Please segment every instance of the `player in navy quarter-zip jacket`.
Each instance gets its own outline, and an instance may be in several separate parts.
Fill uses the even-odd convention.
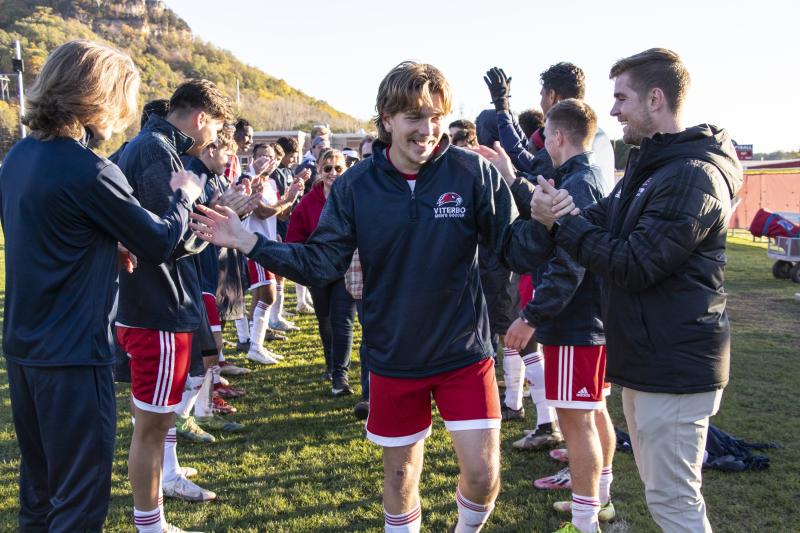
[[[139,77],[131,58],[106,45],[85,41],[72,41],[53,50],[28,94],[27,123],[33,133],[10,149],[0,170],[0,215],[5,236],[6,285],[3,346],[8,372],[12,411],[21,454],[19,530],[26,531],[101,531],[108,508],[116,417],[112,368],[114,362],[108,318],[115,298],[114,282],[118,272],[118,241],[139,257],[160,262],[170,256],[186,230],[190,208],[201,189],[200,181],[187,174],[167,179],[175,193],[157,216],[141,207],[120,169],[87,147],[89,133],[99,139],[109,138],[113,130],[122,130],[135,115]]]
[[[356,164],[335,181],[317,227],[305,244],[274,243],[243,229],[237,218],[203,209],[194,227],[200,236],[216,244],[238,248],[270,270],[304,284],[324,284],[340,278],[348,268],[354,249],[359,248],[364,280],[364,355],[368,358],[370,373],[370,406],[366,437],[383,447],[385,524],[392,531],[419,531],[421,516],[418,493],[423,440],[430,432],[430,401],[433,396],[452,438],[462,469],[456,496],[460,525],[483,526],[493,508],[499,485],[499,436],[500,410],[485,301],[479,281],[477,247],[479,243],[498,253],[514,239],[522,241],[533,236],[528,221],[513,222],[517,215],[509,190],[494,166],[476,154],[450,145],[440,120],[450,108],[450,88],[441,73],[430,65],[405,62],[394,68],[381,83],[376,106],[380,114],[375,121],[382,139],[373,144],[373,157]]]

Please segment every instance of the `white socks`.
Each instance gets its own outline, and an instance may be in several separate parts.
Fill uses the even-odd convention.
[[[257,301],[255,309],[253,313],[253,326],[251,334],[251,345],[263,346],[263,345],[268,327],[268,316],[269,306],[262,301]]]
[[[162,471],[162,481],[171,481],[175,479],[180,475],[179,464],[176,449],[177,440],[176,435],[176,429],[174,426],[169,429],[164,442],[163,462]]]
[[[140,511],[134,507],[134,523],[138,533],[162,533],[167,524],[164,514],[163,501],[163,491],[159,485],[158,494],[157,508],[150,511]]]
[[[235,325],[237,334],[237,338],[240,343],[246,343],[250,338],[250,331],[248,318],[244,316],[235,320]]]
[[[505,387],[505,398],[504,402],[507,407],[514,410],[518,410],[522,408],[523,394],[523,382],[525,375],[525,369],[522,360],[518,351],[510,348],[504,347],[504,351],[502,364],[504,375]]]
[[[612,465],[602,467],[599,483],[599,498],[601,505],[607,504],[610,500],[610,490],[613,479],[613,474]]]
[[[202,379],[202,384],[196,397],[196,402],[194,406],[194,413],[196,417],[207,417],[213,415],[212,406],[213,375],[210,368]]]
[[[547,406],[546,399],[544,376],[544,358],[542,353],[535,352],[531,354],[527,354],[522,357],[525,367],[525,376],[528,382],[531,398],[536,405],[537,413],[537,426],[548,423],[552,423],[556,418],[555,409]]]
[[[456,495],[456,499],[458,510],[458,521],[455,529],[455,533],[476,533],[482,529],[488,518],[494,508],[494,502],[484,505],[472,502],[464,497],[457,488]]]
[[[399,515],[395,515],[389,514],[384,508],[385,529],[385,533],[420,533],[422,512],[419,504],[414,509]]]
[[[572,495],[572,524],[576,527],[583,533],[595,533],[598,529],[598,515],[600,508],[600,501],[596,498],[578,495],[574,493]]]
[[[186,383],[186,387],[182,396],[181,402],[175,409],[176,414],[185,418],[190,414],[194,406],[201,388],[204,378],[203,376],[188,376]]]
[[[269,321],[272,323],[276,323],[282,320],[282,315],[284,299],[283,283],[279,284],[276,284],[276,297],[274,302],[270,308],[270,314]]]

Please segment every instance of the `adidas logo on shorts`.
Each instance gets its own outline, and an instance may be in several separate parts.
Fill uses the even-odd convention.
[[[576,393],[576,395],[577,397],[586,398],[591,396],[585,387],[584,386],[581,390]]]

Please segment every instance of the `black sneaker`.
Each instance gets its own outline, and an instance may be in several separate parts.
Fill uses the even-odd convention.
[[[248,352],[250,347],[250,341],[249,339],[245,342],[241,342],[237,341],[236,347],[236,351],[239,352]]]
[[[332,374],[330,371],[326,371],[322,374],[321,379],[324,382],[331,382],[332,380]]]
[[[359,420],[364,420],[368,418],[369,412],[369,400],[362,400],[355,405],[354,409],[354,413],[355,417]]]
[[[353,394],[353,391],[349,384],[349,380],[347,376],[343,375],[344,376],[334,376],[333,380],[332,391],[333,396],[338,397]]]
[[[501,419],[504,421],[525,420],[525,412],[523,407],[517,410],[512,409],[503,402],[501,404]]]

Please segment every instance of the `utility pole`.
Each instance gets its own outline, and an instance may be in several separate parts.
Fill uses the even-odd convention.
[[[23,81],[24,66],[21,56],[21,51],[20,40],[15,40],[15,57],[12,61],[13,70],[17,73],[18,81],[19,111],[19,119],[20,135],[23,140],[26,136],[26,129],[22,121],[25,114],[25,105]]]
[[[236,80],[236,99],[237,113],[240,112],[240,85],[238,77]]]

